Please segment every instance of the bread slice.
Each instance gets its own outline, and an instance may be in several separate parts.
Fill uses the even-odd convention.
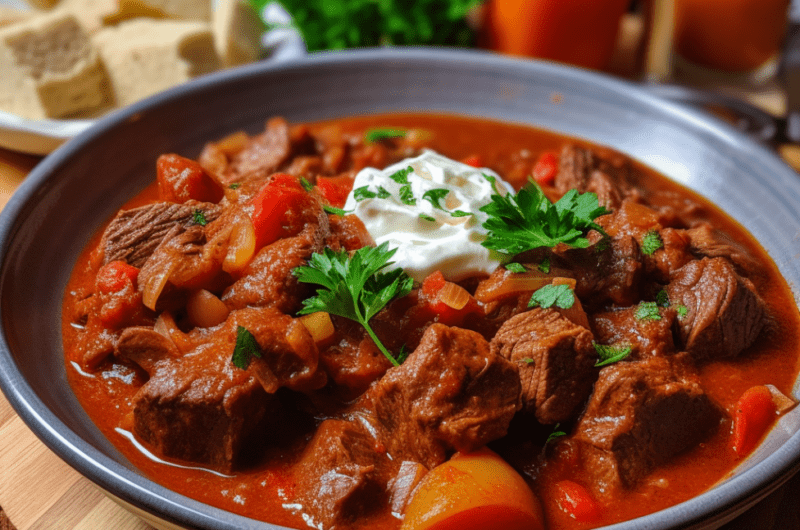
[[[0,30],[0,108],[30,119],[59,118],[79,116],[112,105],[113,100],[105,70],[97,52],[84,31],[73,16],[62,13],[50,13]]]
[[[256,61],[261,57],[261,39],[264,29],[264,24],[256,10],[248,0],[219,0],[212,17],[212,27],[218,53],[223,67],[229,67]]]
[[[141,17],[158,19],[167,18],[204,21],[209,21],[211,17],[211,0],[207,0],[180,2],[161,0],[62,0],[56,9],[74,15],[89,33],[94,34],[105,26],[115,25],[128,20]]]
[[[200,22],[142,19],[135,19],[100,31],[92,37],[106,66],[118,104],[124,106],[200,75],[216,70],[219,64],[209,24]]]

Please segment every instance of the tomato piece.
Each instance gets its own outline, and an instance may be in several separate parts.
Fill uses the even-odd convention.
[[[766,386],[756,386],[748,389],[739,399],[736,406],[733,427],[733,448],[739,458],[745,456],[753,450],[775,420],[777,415],[777,409],[770,391]]]
[[[122,261],[112,261],[100,268],[96,276],[95,286],[97,291],[107,294],[109,294],[121,291],[130,283],[135,287],[139,272],[139,269]]]
[[[448,325],[455,325],[460,324],[468,314],[483,314],[483,310],[475,298],[458,285],[447,281],[440,271],[436,271],[424,279],[420,290],[423,312],[428,312],[438,322]],[[456,304],[461,307],[452,307],[455,292],[464,304]]]
[[[159,197],[163,200],[172,202],[183,203],[189,200],[218,203],[225,193],[222,188],[197,162],[176,154],[166,154],[160,156],[157,161],[157,178]]]
[[[566,513],[572,518],[580,522],[594,522],[600,519],[601,513],[600,506],[594,498],[585,487],[575,482],[568,480],[563,480],[555,483],[556,502],[560,509]]]
[[[421,291],[424,296],[429,299],[433,299],[445,285],[446,281],[442,273],[437,270],[426,277],[422,282]]]
[[[461,160],[461,162],[467,165],[474,167],[479,168],[484,166],[482,159],[479,155],[472,155],[466,157]]]
[[[522,477],[500,457],[487,448],[468,454],[458,454],[448,461],[430,471],[422,480],[408,506],[401,530],[544,530],[544,522],[540,503]]]
[[[296,177],[285,174],[275,174],[251,201],[254,206],[252,221],[256,236],[256,248],[261,248],[281,238],[297,234],[304,226],[303,210],[309,199],[308,193],[303,190]]]
[[[539,157],[532,171],[534,181],[541,185],[552,186],[555,178],[558,172],[558,167],[559,163],[558,158],[553,152],[546,152]]]
[[[346,176],[340,176],[338,177],[317,177],[316,186],[319,193],[330,205],[339,208],[343,207],[349,194],[353,187],[354,177]]]

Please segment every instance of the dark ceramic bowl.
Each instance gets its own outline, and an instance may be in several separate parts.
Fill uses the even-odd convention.
[[[426,49],[385,49],[320,55],[295,63],[250,66],[205,77],[110,115],[43,161],[26,180],[0,215],[0,313],[3,321],[0,342],[0,385],[16,411],[49,448],[104,490],[152,518],[191,528],[239,530],[276,527],[216,509],[168,490],[148,480],[120,455],[86,416],[67,384],[60,331],[61,296],[79,252],[100,225],[153,178],[153,161],[164,151],[196,156],[205,142],[239,129],[258,132],[268,116],[282,115],[291,121],[306,121],[380,112],[427,111],[467,114],[538,126],[617,148],[712,200],[744,225],[766,248],[791,286],[800,285],[800,178],[768,150],[716,119],[658,98],[633,85],[585,71],[544,63],[508,59],[483,53]],[[785,482],[800,464],[800,408],[784,416],[765,442],[734,474],[706,493],[680,505],[637,520],[615,525],[613,529],[717,528]]]

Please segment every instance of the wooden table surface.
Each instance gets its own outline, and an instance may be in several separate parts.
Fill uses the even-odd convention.
[[[17,530],[153,530],[149,526],[105,496],[98,488],[67,465],[41,443],[14,412],[4,397],[0,393],[0,508],[0,530],[7,530],[9,518]],[[800,530],[800,473],[789,482],[743,515],[725,526],[723,530]],[[0,149],[0,210],[6,204],[10,196],[40,159]],[[781,150],[797,170],[800,166],[800,150],[794,145]],[[8,518],[3,517],[2,509]]]

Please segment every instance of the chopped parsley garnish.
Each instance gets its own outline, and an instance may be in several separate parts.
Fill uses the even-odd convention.
[[[469,216],[474,215],[474,214],[460,210],[455,210],[449,213],[453,217],[465,217]]]
[[[229,189],[235,190],[238,189],[241,185],[241,183],[233,183],[229,185]]]
[[[482,225],[488,232],[486,240],[482,242],[483,246],[502,253],[514,255],[540,247],[553,247],[559,243],[564,243],[572,247],[587,248],[591,242],[584,236],[591,228],[604,233],[601,227],[594,222],[595,218],[606,213],[606,209],[599,205],[596,193],[580,193],[572,189],[553,205],[538,186],[532,182],[514,195],[491,195],[492,202],[479,209],[490,216]]]
[[[641,302],[638,306],[636,310],[634,315],[637,320],[661,320],[661,316],[656,302]]]
[[[436,220],[435,218],[429,215],[422,213],[420,213],[419,216],[420,218],[425,220],[428,221],[435,222]]]
[[[416,199],[414,198],[412,189],[410,184],[405,184],[400,188],[399,193],[400,199],[404,204],[408,205],[412,205],[412,206],[416,204]]]
[[[368,186],[362,186],[353,190],[353,196],[356,201],[361,201],[363,200],[377,197],[377,193],[370,190]]]
[[[514,273],[523,273],[527,272],[527,270],[522,264],[514,262],[505,265],[506,270],[507,270]]]
[[[208,222],[205,216],[204,212],[198,209],[195,209],[192,215],[194,223],[203,226],[207,226]]]
[[[656,294],[656,298],[655,302],[657,306],[662,307],[669,307],[670,303],[668,294],[666,290],[662,289]]]
[[[525,357],[527,358],[523,358],[522,361],[527,364],[531,364],[535,363],[535,360],[533,358]]]
[[[598,367],[605,366],[619,361],[627,357],[631,353],[632,349],[630,346],[619,347],[610,345],[604,345],[593,342],[593,346],[599,357],[599,361],[593,366]]]
[[[412,166],[407,166],[409,167],[397,171],[389,176],[389,178],[401,185],[408,185],[408,175],[414,172]]]
[[[237,336],[235,345],[231,360],[232,363],[239,368],[245,370],[249,365],[253,356],[260,358],[262,357],[261,349],[258,343],[252,333],[242,326],[237,326]]]
[[[343,216],[347,215],[353,211],[349,211],[339,208],[328,205],[323,205],[323,209],[326,213],[334,215]]]
[[[440,210],[445,211],[445,208],[441,205],[441,201],[449,194],[449,190],[441,188],[442,189],[432,189],[427,191],[422,195],[422,199],[430,202],[434,208]]]
[[[574,291],[567,285],[563,283],[558,285],[547,285],[535,291],[531,297],[527,307],[536,307],[549,308],[553,306],[564,309],[568,309],[572,307],[575,301]]]
[[[379,186],[378,188],[377,197],[383,199],[389,198],[391,195],[391,193],[383,187]]]
[[[545,274],[549,274],[551,265],[550,260],[549,258],[545,257],[539,264],[537,268],[542,272]]]
[[[345,250],[337,252],[325,247],[322,253],[313,254],[308,265],[295,268],[292,272],[300,282],[321,285],[315,296],[305,300],[299,314],[307,314],[323,311],[356,321],[362,325],[380,350],[393,365],[399,365],[399,361],[388,352],[369,325],[369,320],[392,300],[406,295],[412,290],[413,280],[401,269],[395,269],[385,272],[379,272],[393,262],[389,261],[395,253],[396,249],[388,250],[388,243],[384,243],[377,248],[365,247],[354,252],[352,256]]]
[[[411,352],[408,349],[406,344],[403,344],[397,354],[396,357],[398,364],[403,364],[403,363]]]
[[[567,433],[564,431],[560,430],[560,423],[556,423],[554,427],[552,432],[548,436],[545,442],[547,444],[553,441],[558,438],[566,435]]]
[[[300,177],[299,181],[301,185],[305,191],[309,192],[313,189],[313,185],[304,177]]]
[[[485,173],[482,173],[482,176],[491,184],[492,188],[495,192],[499,193],[498,189],[497,188],[497,179],[494,177]]]
[[[655,230],[649,230],[643,238],[642,243],[642,250],[643,254],[648,255],[652,255],[654,252],[663,247],[663,242],[659,233]]]
[[[679,319],[683,319],[688,313],[688,309],[685,305],[681,304],[676,307],[677,314]]]
[[[364,139],[366,143],[374,143],[385,139],[402,138],[406,136],[407,132],[405,129],[380,128],[378,129],[371,129],[365,132]]]

